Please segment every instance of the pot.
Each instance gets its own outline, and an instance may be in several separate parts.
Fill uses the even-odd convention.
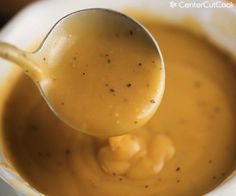
[[[232,58],[236,58],[236,3],[232,8],[232,4],[222,1],[227,8],[209,8],[210,4],[216,2],[210,0],[206,1],[202,0],[195,1],[202,4],[206,8],[191,8],[185,5],[185,1],[176,1],[138,0],[134,1],[130,0],[122,0],[116,1],[102,0],[98,1],[94,0],[81,1],[71,0],[65,1],[39,1],[30,5],[17,14],[0,32],[0,40],[8,42],[28,51],[32,51],[37,48],[35,43],[40,43],[47,33],[56,22],[66,14],[82,9],[96,7],[110,8],[127,13],[142,13],[148,16],[160,19],[168,23],[183,26],[208,38],[214,44],[230,54]],[[10,166],[4,158],[1,147],[0,149],[0,177],[15,189],[19,194],[32,195],[42,195],[27,184]],[[0,59],[0,117],[2,116],[4,104],[8,94],[10,92],[16,78],[22,71],[17,66],[13,65],[6,61]],[[236,195],[236,175],[232,174],[220,185],[214,190],[207,194],[211,196],[224,195]]]

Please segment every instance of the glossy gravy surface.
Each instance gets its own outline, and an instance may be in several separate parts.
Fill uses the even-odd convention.
[[[121,196],[125,195],[138,196],[170,196],[174,195],[179,196],[199,196],[211,190],[218,185],[234,170],[236,161],[236,126],[235,122],[236,112],[235,96],[236,72],[234,64],[224,55],[205,40],[183,30],[174,27],[164,26],[152,21],[144,21],[144,25],[151,31],[158,40],[165,60],[167,77],[165,94],[161,105],[154,117],[142,128],[133,132],[124,140],[129,141],[130,137],[137,138],[131,141],[143,140],[152,146],[156,137],[159,145],[163,138],[169,147],[163,149],[175,149],[169,161],[165,160],[164,164],[160,171],[144,176],[150,171],[148,166],[153,166],[148,160],[132,174],[132,168],[148,157],[150,161],[153,148],[146,145],[147,149],[146,155],[139,159],[127,160],[132,165],[125,171],[111,164],[106,156],[101,155],[103,150],[120,140],[111,138],[109,140],[87,136],[77,132],[60,122],[49,109],[35,87],[29,79],[24,76],[19,78],[6,104],[3,121],[2,140],[6,157],[14,167],[27,182],[45,195],[66,196],[83,195],[90,196]]]
[[[108,11],[92,10],[88,12],[82,10],[79,15],[73,14],[56,25],[36,55],[41,58],[43,75],[39,83],[50,104],[60,117],[71,126],[81,132],[96,136],[111,136],[120,135],[126,133],[144,125],[154,114],[161,100],[163,94],[165,77],[164,66],[161,60],[157,47],[154,42],[144,30],[134,22],[119,14]]]

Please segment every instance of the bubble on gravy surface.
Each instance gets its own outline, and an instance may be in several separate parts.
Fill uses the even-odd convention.
[[[106,166],[107,158],[102,156],[101,150],[112,147],[114,139],[100,139],[79,133],[68,127],[55,117],[42,98],[36,88],[28,78],[22,76],[18,79],[6,104],[3,120],[2,140],[6,157],[23,178],[36,189],[47,195],[121,196],[125,194],[139,196],[159,195],[170,196],[174,193],[178,196],[201,195],[211,190],[218,185],[235,169],[236,157],[236,125],[235,121],[236,113],[236,105],[235,101],[236,93],[236,72],[234,64],[228,61],[228,57],[223,54],[203,39],[176,27],[164,26],[152,21],[144,21],[144,25],[149,29],[158,40],[165,60],[167,77],[165,94],[161,105],[154,117],[142,128],[130,133],[133,138],[144,139],[143,134],[151,138],[151,144],[155,138],[163,137],[167,139],[175,150],[173,155],[156,174],[145,176],[148,168],[143,167],[132,174],[130,169],[135,168],[135,164],[140,162],[139,159],[135,160],[127,170],[121,172],[111,165]],[[128,134],[126,141],[130,139]]]

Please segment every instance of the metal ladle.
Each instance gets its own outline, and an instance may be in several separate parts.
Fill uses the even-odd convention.
[[[20,66],[29,77],[34,81],[48,105],[59,118],[70,126],[84,133],[97,136],[111,136],[120,135],[140,127],[148,121],[155,112],[161,100],[164,91],[165,77],[164,65],[161,53],[156,42],[149,32],[139,23],[124,14],[114,11],[106,9],[95,8],[78,11],[70,14],[58,21],[48,34],[38,49],[32,53],[25,52],[8,43],[0,42],[0,56],[3,58]]]

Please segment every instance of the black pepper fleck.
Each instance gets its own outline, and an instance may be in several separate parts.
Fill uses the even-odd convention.
[[[84,72],[81,74],[86,75],[86,73]]]
[[[125,86],[130,87],[133,85],[130,83],[129,83]]]
[[[133,35],[133,31],[131,30],[130,29],[129,33],[132,37]]]
[[[145,185],[145,188],[149,188],[149,185]]]
[[[180,172],[180,167],[176,168],[177,173],[179,170]]]
[[[46,61],[46,58],[44,56],[43,61]]]
[[[180,183],[180,180],[175,181],[178,183]]]
[[[156,103],[155,100],[151,99],[153,100],[150,100],[150,103]]]
[[[142,63],[138,63],[139,66],[142,66]]]
[[[106,61],[109,63],[111,63],[111,60],[109,59]]]
[[[64,106],[66,104],[64,102],[60,102],[62,103],[60,104]]]
[[[116,91],[114,89],[110,89],[110,92],[114,93]]]
[[[209,160],[208,163],[211,164],[214,162],[211,160]]]
[[[223,172],[222,171],[221,176],[225,176],[226,174],[227,173]]]

